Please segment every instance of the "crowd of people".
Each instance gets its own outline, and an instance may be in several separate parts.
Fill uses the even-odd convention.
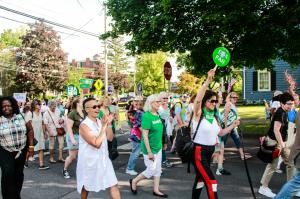
[[[116,132],[119,120],[118,107],[108,96],[99,99],[89,98],[72,97],[65,103],[61,100],[42,101],[34,100],[26,103],[21,107],[13,97],[1,97],[0,102],[0,166],[2,170],[2,195],[4,199],[19,199],[24,176],[23,169],[29,167],[28,161],[33,160],[34,151],[38,154],[39,170],[46,170],[52,166],[45,163],[53,164],[59,162],[63,163],[61,176],[67,179],[71,177],[68,169],[72,162],[77,161],[76,177],[77,181],[77,189],[83,199],[88,197],[89,192],[97,192],[109,188],[111,198],[117,199],[121,198],[116,175],[111,161],[117,157],[112,154],[117,145]],[[237,128],[240,124],[237,108],[238,95],[234,92],[230,92],[223,101],[222,93],[208,90],[208,86],[213,80],[216,71],[212,69],[208,73],[206,80],[195,96],[182,95],[178,101],[170,101],[170,93],[164,92],[148,96],[146,100],[142,98],[135,98],[126,108],[126,116],[130,131],[128,138],[132,146],[125,173],[133,177],[129,179],[129,184],[132,194],[138,194],[138,186],[141,180],[153,178],[153,196],[168,198],[167,193],[162,192],[160,188],[160,180],[163,166],[169,168],[173,166],[169,160],[165,151],[169,149],[171,153],[176,153],[176,132],[191,123],[191,137],[194,143],[193,158],[192,162],[195,169],[195,180],[191,190],[193,199],[199,199],[202,189],[206,187],[208,198],[212,199],[218,198],[216,175],[231,175],[231,172],[224,168],[224,150],[228,137],[231,137],[237,149],[241,160],[252,158],[251,154],[243,152]],[[299,100],[293,94],[276,91],[270,105],[266,104],[267,117],[271,122],[268,133],[265,137],[271,145],[276,145],[277,155],[271,163],[267,164],[258,192],[270,198],[289,198],[297,194],[300,189],[300,171],[295,172],[295,167],[299,169],[300,161],[297,154],[300,149],[299,141],[300,137],[296,132],[300,124],[295,107]],[[288,182],[276,196],[268,186],[274,172],[279,172],[281,161],[283,161],[287,168],[287,178]],[[138,173],[135,168],[141,152],[143,157],[145,168],[144,172]],[[49,152],[49,161],[45,161],[44,152],[48,146]],[[210,166],[213,159],[217,165],[217,169],[214,173]],[[66,141],[68,156],[64,159],[63,149]],[[225,100],[225,106],[221,112],[220,106]],[[58,158],[56,161],[54,153],[58,149]]]

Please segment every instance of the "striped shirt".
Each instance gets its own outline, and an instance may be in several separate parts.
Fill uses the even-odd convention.
[[[0,117],[0,146],[6,150],[10,152],[14,152],[22,150],[26,145],[27,139],[27,132],[25,120],[21,114],[17,114],[19,115],[15,115],[10,119],[9,119],[3,116]]]

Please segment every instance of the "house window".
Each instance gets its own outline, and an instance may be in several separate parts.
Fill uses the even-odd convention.
[[[258,91],[271,91],[271,73],[268,71],[266,70],[262,70],[264,71],[258,71],[258,76],[257,81],[258,79]]]

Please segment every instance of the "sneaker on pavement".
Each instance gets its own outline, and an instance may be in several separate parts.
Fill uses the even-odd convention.
[[[49,169],[49,166],[42,165],[44,166],[39,166],[39,170],[45,170]]]
[[[26,161],[24,165],[24,168],[28,168],[28,162]]]
[[[70,177],[69,172],[68,171],[63,169],[62,174],[63,172],[63,176],[65,179],[69,179]]]
[[[271,191],[272,190],[267,187],[260,186],[259,191],[258,189],[258,193],[259,193],[267,197],[272,198],[276,196],[276,194],[275,194]]]
[[[30,157],[29,156],[28,161],[35,161],[35,158],[34,157]]]
[[[231,175],[231,173],[223,168],[224,169],[217,169],[216,174],[217,175]]]
[[[162,162],[162,166],[169,168],[173,166],[172,162],[171,164],[167,159],[166,161]]]
[[[130,170],[126,169],[126,174],[133,175],[133,176],[138,174],[136,171],[132,170]]]
[[[276,169],[276,173],[280,174],[284,172],[280,169]]]

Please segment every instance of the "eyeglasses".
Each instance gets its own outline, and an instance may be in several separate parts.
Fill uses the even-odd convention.
[[[213,103],[218,103],[218,100],[211,100],[208,102]]]
[[[293,103],[286,103],[286,105],[287,105],[291,106],[295,104]]]
[[[230,98],[238,99],[238,97],[236,96],[233,96],[231,97]]]
[[[167,97],[163,97],[165,98],[161,98],[164,99],[169,99]]]
[[[102,105],[93,105],[95,106],[87,107],[85,108],[90,108],[94,109],[99,108],[100,110],[101,106]]]

